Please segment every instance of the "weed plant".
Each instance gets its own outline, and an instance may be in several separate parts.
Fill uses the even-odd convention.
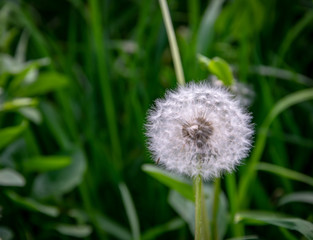
[[[145,142],[144,129],[147,111],[155,99],[163,96],[166,90],[176,88],[177,82],[167,36],[158,0],[111,1],[89,0],[50,1],[26,0],[8,0],[0,2],[0,236],[2,240],[62,239],[194,239],[194,194],[189,180],[172,174],[153,164]],[[214,182],[205,182],[204,186],[208,215],[216,230],[213,239],[313,239],[313,167],[312,163],[313,135],[313,57],[312,44],[313,22],[313,1],[243,0],[213,0],[209,1],[191,0],[184,1],[168,0],[169,7],[181,56],[186,82],[208,79],[228,71],[240,83],[246,84],[254,93],[249,106],[253,116],[255,132],[253,148],[250,155],[234,174],[224,175],[216,185],[222,188],[214,193]]]

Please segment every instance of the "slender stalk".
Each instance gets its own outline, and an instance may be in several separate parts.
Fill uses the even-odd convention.
[[[202,239],[201,236],[201,232],[202,216],[201,218],[202,212],[201,214],[202,208],[201,204],[202,202],[202,180],[200,175],[198,175],[195,180],[195,240],[199,240]]]
[[[218,240],[219,239],[218,234],[218,229],[217,218],[219,206],[219,197],[221,189],[221,179],[219,178],[217,178],[214,185],[215,185],[214,194],[213,211],[212,222],[212,226],[213,238],[214,240]]]
[[[199,175],[194,179],[195,195],[195,240],[208,240],[210,239],[209,226],[206,208],[204,199],[202,183],[202,179],[201,175]]]
[[[227,193],[228,195],[230,210],[230,228],[232,235],[232,236],[237,237],[241,236],[241,232],[239,228],[240,228],[238,222],[236,225],[234,222],[236,212],[237,200],[237,196],[236,198],[237,193],[237,189],[236,180],[234,173],[230,174],[225,175]]]
[[[211,239],[210,230],[210,225],[208,216],[208,212],[206,206],[205,195],[203,191],[202,192],[202,218],[203,238],[204,240],[208,240]]]
[[[200,174],[194,179],[195,195],[195,240],[210,240],[210,236],[208,215],[206,209],[205,205],[205,201],[202,188],[202,178]],[[185,85],[185,80],[181,60],[175,35],[170,15],[168,7],[166,0],[159,0],[160,5],[169,41],[171,52],[173,59],[176,77],[179,84],[181,85]]]
[[[176,77],[177,75],[177,80],[180,85],[184,85],[185,84],[185,80],[182,65],[177,43],[172,23],[168,7],[166,0],[159,0],[159,2],[167,33],[169,40],[170,47],[174,65],[175,71]]]
[[[112,147],[113,159],[115,165],[117,169],[120,169],[122,166],[121,158],[122,159],[121,153],[122,153],[119,139],[115,108],[113,98],[111,85],[109,79],[109,74],[107,57],[106,48],[105,50],[106,43],[103,38],[103,29],[101,23],[100,2],[102,1],[96,0],[89,0],[91,21],[91,28],[93,36],[95,43],[96,54],[97,60],[97,67],[99,78],[99,85],[103,104],[107,120],[108,130],[109,135]]]

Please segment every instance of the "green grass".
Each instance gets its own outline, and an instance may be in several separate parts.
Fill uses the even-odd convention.
[[[85,239],[193,239],[193,233],[191,183],[145,164],[153,163],[145,144],[144,127],[146,112],[156,98],[162,97],[166,89],[176,87],[177,81],[165,28],[158,1],[107,1],[93,0],[47,1],[0,1],[0,236],[3,240],[12,239],[72,239],[79,237]],[[214,235],[223,239],[240,239],[244,236],[257,236],[261,239],[313,239],[309,229],[313,218],[312,193],[313,86],[312,61],[313,6],[311,1],[243,0],[230,1],[168,0],[169,7],[181,57],[186,82],[207,79],[211,73],[198,61],[198,54],[214,59],[221,58],[231,65],[234,76],[239,81],[248,84],[256,93],[250,107],[256,131],[252,153],[234,173],[221,178],[221,194],[208,202],[209,220],[213,215]],[[203,187],[209,197],[214,195],[214,188],[207,182]],[[290,195],[297,199],[281,205],[281,199]],[[301,192],[306,192],[305,199],[301,202]],[[289,226],[290,221],[303,228]],[[211,208],[218,205],[218,211]]]

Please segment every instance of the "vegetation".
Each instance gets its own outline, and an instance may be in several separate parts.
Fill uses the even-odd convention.
[[[192,239],[194,232],[194,194],[191,181],[169,173],[154,164],[145,144],[144,127],[147,111],[155,99],[163,96],[166,89],[176,87],[177,83],[167,36],[158,1],[123,0],[115,1],[86,0],[52,1],[21,0],[0,2],[0,236],[3,240],[16,239]],[[252,153],[235,173],[227,175],[214,182],[205,182],[203,188],[213,239],[313,239],[313,170],[312,166],[313,132],[313,54],[312,48],[313,17],[313,1],[243,0],[224,1],[220,0],[203,1],[197,0],[168,0],[184,71],[186,82],[211,79],[213,75],[226,79],[231,86],[234,76],[237,82],[247,84],[254,92],[249,109],[252,113],[256,131]]]

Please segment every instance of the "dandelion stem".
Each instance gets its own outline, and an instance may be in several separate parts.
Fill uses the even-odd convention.
[[[206,209],[205,204],[202,185],[202,179],[201,175],[199,175],[194,179],[195,193],[195,240],[209,240],[210,238],[208,218]]]
[[[217,218],[219,206],[219,198],[221,186],[221,179],[219,178],[217,178],[214,185],[215,185],[214,194],[213,211],[212,222],[212,226],[213,238],[214,240],[218,240],[219,239],[218,234],[218,229]]]
[[[167,33],[169,41],[171,52],[173,59],[174,66],[177,79],[177,80],[180,85],[184,85],[185,84],[185,80],[182,65],[177,43],[171,19],[168,7],[166,0],[159,0],[159,2]]]

